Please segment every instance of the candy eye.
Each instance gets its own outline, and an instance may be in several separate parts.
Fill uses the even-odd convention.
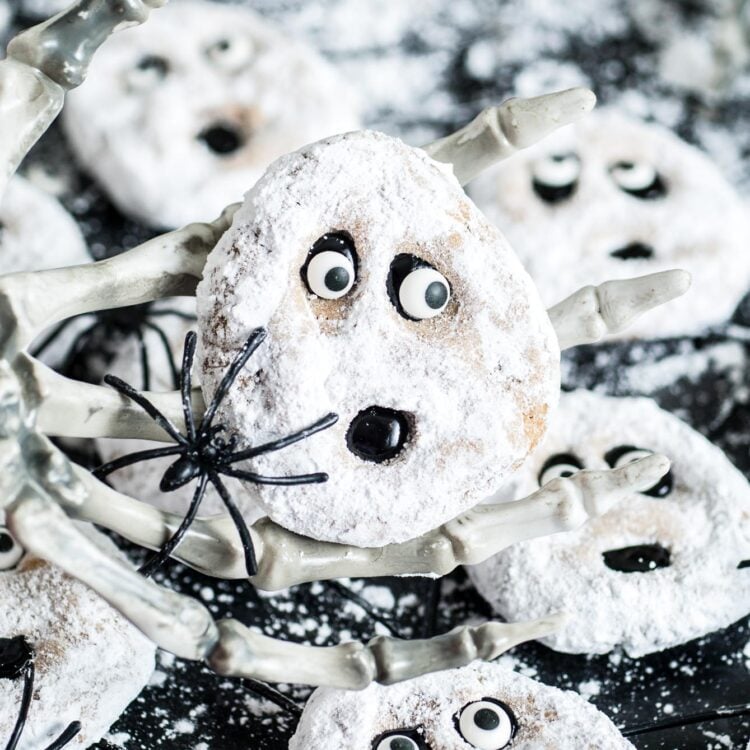
[[[610,174],[615,183],[625,192],[635,197],[646,200],[651,200],[663,197],[666,193],[666,188],[660,176],[653,166],[643,162],[628,162],[624,161],[614,164],[610,169]]]
[[[532,187],[539,198],[548,203],[554,204],[570,198],[576,188],[581,169],[580,160],[575,154],[569,153],[548,156],[534,163],[532,167]]]
[[[18,563],[23,556],[24,550],[5,527],[0,526],[0,571],[5,571],[15,568]]]
[[[455,720],[457,731],[465,741],[478,750],[500,750],[508,746],[514,736],[517,727],[514,714],[506,704],[490,698],[486,698],[470,703],[463,708]]]
[[[246,37],[237,36],[232,38],[226,37],[217,41],[206,49],[206,54],[212,62],[223,69],[230,71],[236,71],[248,64],[251,60],[255,51],[252,41]]]
[[[410,320],[419,321],[435,317],[444,311],[450,300],[451,294],[450,284],[443,275],[427,263],[413,255],[403,254],[397,256],[392,263],[387,284],[388,293],[392,302],[402,316]]]
[[[652,450],[639,448],[629,445],[623,445],[612,449],[605,454],[604,459],[611,468],[619,468],[635,461],[653,454]],[[670,494],[673,488],[673,475],[670,469],[661,479],[657,484],[640,494],[658,498],[663,498]]]
[[[372,743],[373,750],[431,750],[430,746],[423,738],[421,732],[417,729],[399,729],[384,733],[375,738]]]
[[[162,56],[148,54],[142,57],[134,68],[127,73],[127,83],[130,89],[134,91],[145,91],[154,87],[164,80],[170,71],[170,66],[168,61]]]
[[[545,461],[538,476],[539,487],[543,486],[552,480],[561,477],[569,477],[573,475],[584,468],[582,461],[576,456],[570,453],[561,453],[553,455]]]
[[[346,233],[334,233],[324,235],[316,241],[309,253],[305,264],[302,269],[302,276],[310,292],[321,298],[330,300],[339,299],[348,293],[353,286],[356,278],[356,256],[352,239]]]

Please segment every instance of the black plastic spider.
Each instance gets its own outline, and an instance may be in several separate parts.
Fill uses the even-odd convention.
[[[330,413],[308,427],[282,438],[253,447],[235,451],[239,438],[235,433],[226,440],[220,435],[226,428],[221,424],[214,424],[214,419],[223,400],[250,357],[267,336],[264,328],[254,330],[224,374],[211,402],[207,407],[200,424],[196,426],[191,400],[191,374],[197,338],[193,331],[186,335],[180,380],[180,388],[187,435],[181,434],[176,426],[134,388],[115,376],[105,375],[105,382],[136,403],[175,441],[176,445],[136,452],[111,461],[94,470],[95,477],[102,478],[116,470],[141,461],[167,456],[179,456],[168,468],[160,481],[160,491],[167,492],[175,490],[195,479],[199,480],[187,513],[179,527],[160,549],[141,569],[142,574],[149,576],[169,558],[195,518],[209,482],[214,486],[237,528],[243,546],[248,577],[257,574],[257,563],[250,533],[242,516],[221,479],[222,475],[264,485],[294,485],[326,482],[329,476],[324,473],[274,477],[234,468],[236,463],[289,446],[331,426],[338,420],[338,414]]]
[[[158,336],[169,364],[174,389],[179,385],[179,372],[173,358],[170,345],[165,332],[153,319],[168,316],[173,316],[188,321],[194,321],[196,316],[173,308],[155,307],[153,302],[143,304],[88,313],[66,319],[54,328],[32,348],[31,353],[36,358],[49,348],[74,321],[87,318],[92,320],[91,324],[76,334],[64,358],[56,368],[59,372],[74,379],[86,381],[92,380],[90,361],[93,356],[103,356],[107,365],[111,361],[118,344],[130,337],[135,337],[139,349],[142,377],[142,390],[151,390],[151,370],[148,351],[145,342],[145,333],[150,330]]]
[[[15,750],[20,739],[27,719],[32,697],[35,671],[33,649],[25,637],[21,635],[11,638],[0,638],[0,679],[6,679],[15,680],[22,676],[24,681],[22,697],[18,717],[8,742],[4,750]],[[59,750],[69,743],[81,729],[80,722],[74,721],[44,750]]]

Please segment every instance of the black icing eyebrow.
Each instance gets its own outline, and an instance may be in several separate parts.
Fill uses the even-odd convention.
[[[611,449],[604,454],[604,458],[606,462],[611,468],[615,466],[618,460],[625,454],[636,451],[645,451],[652,452],[650,449],[638,447],[631,445],[621,445]]]

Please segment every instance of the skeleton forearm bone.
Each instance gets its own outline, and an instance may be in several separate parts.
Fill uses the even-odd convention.
[[[491,660],[518,643],[542,637],[559,628],[564,622],[563,616],[553,616],[536,621],[512,624],[490,622],[477,627],[459,627],[448,633],[431,639],[403,641],[387,637],[376,637],[367,644],[349,643],[327,648],[318,648],[282,642],[251,631],[233,619],[219,622],[220,642],[208,659],[209,665],[220,674],[258,678],[270,682],[298,682],[313,685],[329,685],[344,689],[362,689],[374,681],[384,684],[391,684],[431,672],[463,666],[477,659]]]
[[[22,159],[59,113],[63,105],[65,92],[81,83],[93,54],[116,28],[141,23],[148,17],[150,9],[162,5],[164,0],[80,0],[69,9],[49,20],[22,33],[9,43],[6,60],[0,61],[0,195],[4,190],[7,179],[16,170]]]
[[[563,350],[574,346],[596,342],[609,333],[618,333],[645,312],[680,296],[686,292],[690,285],[690,274],[683,270],[671,270],[629,279],[608,281],[598,286],[585,286],[547,311],[557,334],[560,347]]]
[[[579,119],[593,109],[597,98],[590,90],[583,88],[574,88],[528,99],[512,98],[498,106],[485,109],[467,125],[458,131],[423,147],[426,152],[434,159],[452,164],[456,176],[461,184],[466,184],[491,165],[537,142],[555,130]]]

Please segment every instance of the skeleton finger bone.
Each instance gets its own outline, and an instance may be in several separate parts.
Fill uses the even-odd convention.
[[[590,90],[583,88],[574,88],[532,98],[512,98],[498,106],[485,109],[470,123],[456,132],[425,146],[424,150],[434,159],[452,164],[456,177],[461,184],[466,184],[491,165],[537,142],[558,128],[575,121],[592,110],[596,102],[596,96]]]
[[[326,648],[306,646],[284,642],[253,632],[235,620],[225,620],[218,623],[220,638],[218,645],[208,658],[209,665],[220,674],[258,678],[270,682],[299,682],[314,685],[329,685],[347,689],[362,689],[373,682],[391,684],[427,673],[465,665],[477,659],[491,660],[518,643],[544,636],[559,628],[565,620],[564,616],[555,615],[526,623],[509,624],[490,622],[477,627],[461,627],[431,639],[406,641],[380,636],[366,644],[348,643]]]
[[[548,313],[557,334],[561,349],[596,342],[608,333],[617,333],[645,312],[680,296],[688,290],[691,282],[690,275],[687,271],[676,269],[628,279],[607,281],[600,285],[584,287],[550,309]]]

